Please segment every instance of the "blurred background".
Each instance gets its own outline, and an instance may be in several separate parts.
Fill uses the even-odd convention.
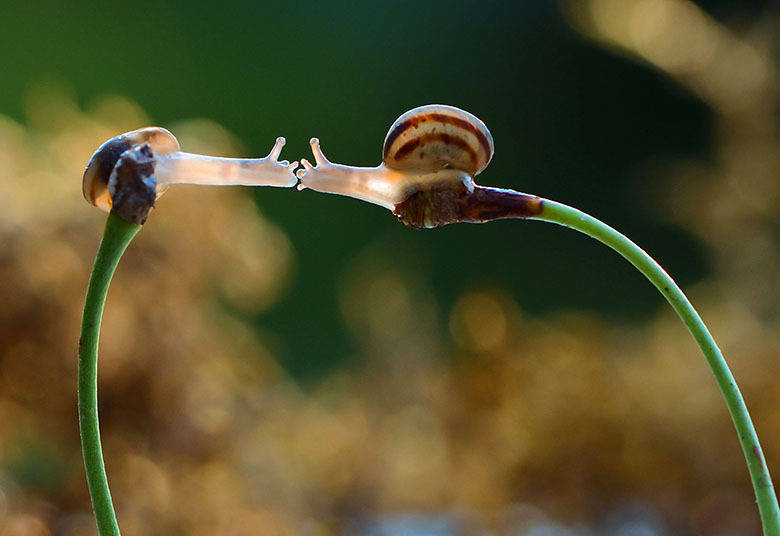
[[[451,535],[584,536],[750,535],[761,531],[749,479],[730,419],[705,361],[678,319],[650,284],[621,258],[584,236],[544,223],[508,221],[414,232],[379,207],[305,190],[179,187],[167,192],[122,261],[107,301],[100,358],[100,411],[107,468],[123,535]],[[332,161],[375,166],[387,128],[401,112],[424,103],[447,103],[466,109],[486,121],[496,141],[496,155],[479,182],[548,196],[596,215],[633,238],[675,276],[709,324],[743,390],[776,478],[780,478],[778,202],[780,166],[777,113],[778,6],[764,1],[604,0],[519,2],[268,3],[135,2],[111,9],[102,3],[0,2],[0,536],[78,536],[95,534],[78,441],[76,410],[76,348],[85,288],[105,218],[81,197],[81,174],[88,158],[103,140],[152,123],[172,129],[186,151],[236,156],[265,155],[278,135],[289,138],[282,157],[296,160],[309,155],[308,138],[318,136]]]

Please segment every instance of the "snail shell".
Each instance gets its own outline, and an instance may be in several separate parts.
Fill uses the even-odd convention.
[[[148,143],[154,152],[160,154],[167,154],[179,151],[180,147],[178,141],[170,131],[160,127],[147,127],[120,135],[106,142],[98,148],[89,161],[83,176],[83,195],[93,205],[107,212],[111,210],[113,203],[109,192],[108,183],[112,172],[117,162],[123,153],[140,145]],[[157,192],[158,198],[163,192],[164,188],[158,188]]]
[[[483,122],[472,114],[458,108],[446,105],[425,105],[413,109],[400,116],[390,128],[383,145],[383,161],[390,168],[401,170],[420,170],[433,171],[449,168],[461,170],[474,177],[487,167],[494,153],[494,143],[491,133]]]

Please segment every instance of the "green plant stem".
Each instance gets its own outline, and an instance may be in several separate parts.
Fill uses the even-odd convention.
[[[720,350],[698,314],[682,291],[664,269],[643,250],[626,237],[601,221],[567,205],[544,199],[541,213],[532,218],[555,223],[577,230],[609,246],[629,261],[652,282],[670,303],[688,329],[706,357],[731,415],[748,467],[758,504],[765,536],[780,536],[780,510],[772,482],[757,435],[742,396],[734,378]]]
[[[100,536],[119,536],[120,532],[111,498],[102,453],[99,426],[97,399],[97,368],[99,335],[103,310],[109,285],[122,254],[142,226],[130,223],[111,213],[108,217],[103,237],[96,256],[88,287],[83,315],[79,349],[78,372],[78,404],[81,441],[87,480],[98,530]]]

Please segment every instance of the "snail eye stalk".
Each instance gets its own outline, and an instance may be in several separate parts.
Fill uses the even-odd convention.
[[[316,166],[302,159],[303,168],[297,172],[303,188],[349,196],[383,206],[392,211],[407,227],[430,228],[455,223],[480,223],[507,218],[532,219],[554,223],[579,231],[610,247],[630,262],[653,283],[675,310],[699,346],[711,369],[731,415],[749,470],[765,534],[780,536],[780,511],[772,482],[756,432],[737,384],[721,352],[703,321],[681,289],[656,261],[624,235],[597,219],[567,205],[520,192],[476,185],[472,179],[488,165],[493,153],[493,139],[484,123],[468,112],[444,105],[429,105],[413,109],[399,117],[389,130],[383,145],[383,162],[375,168],[363,168],[330,163],[324,156],[316,138],[311,140]]]

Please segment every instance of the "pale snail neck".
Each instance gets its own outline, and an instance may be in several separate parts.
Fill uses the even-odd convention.
[[[474,186],[473,180],[465,171],[453,169],[442,169],[434,171],[406,169],[400,170],[389,167],[383,163],[375,167],[360,167],[329,163],[317,166],[315,173],[309,173],[303,181],[305,186],[319,192],[344,195],[379,205],[392,211],[397,206],[417,191],[439,185],[462,184],[472,191]]]
[[[155,169],[156,180],[159,185],[165,185],[179,183],[206,185],[280,186],[292,186],[296,182],[291,172],[286,168],[268,157],[254,159],[215,157],[182,152],[176,152],[168,154],[156,154],[157,158]]]

